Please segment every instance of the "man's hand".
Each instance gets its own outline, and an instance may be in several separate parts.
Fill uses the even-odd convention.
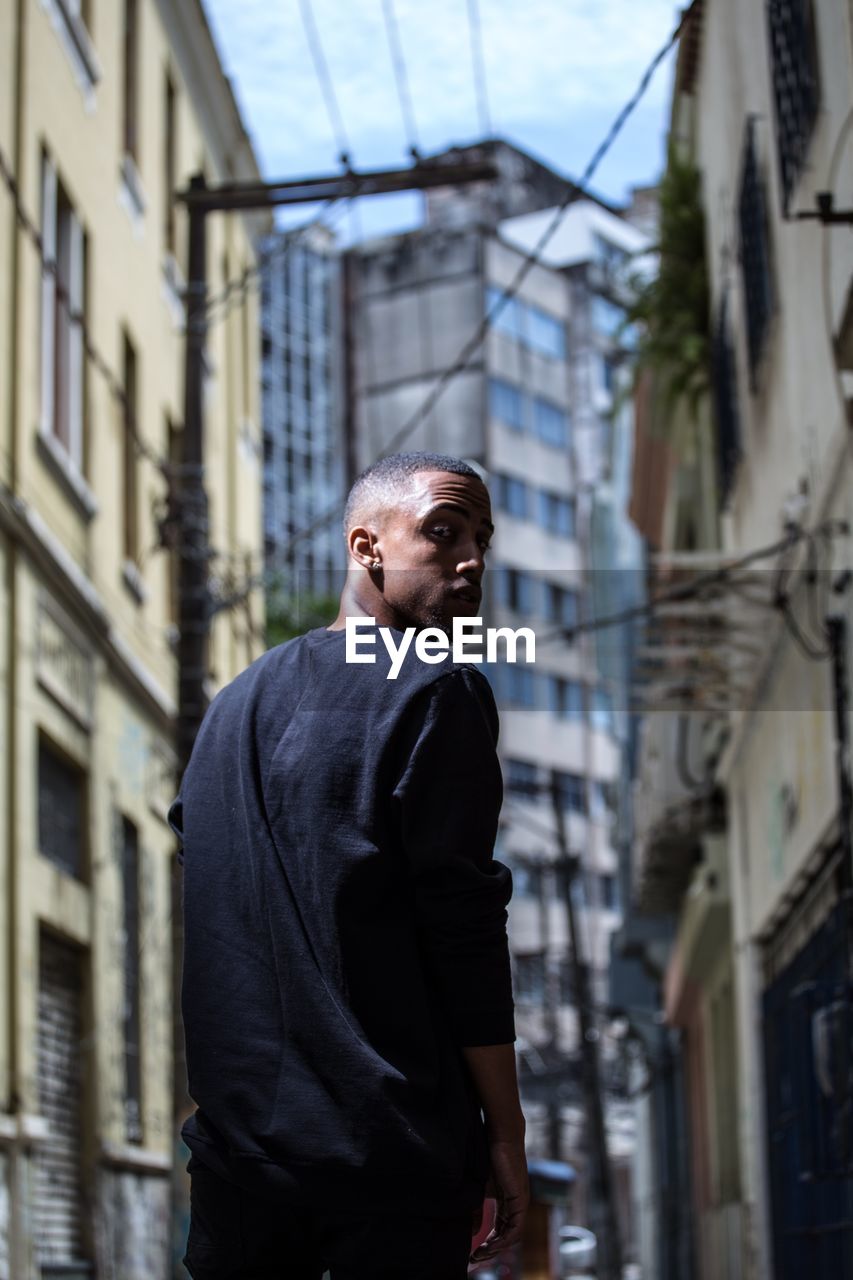
[[[529,1199],[529,1185],[523,1136],[514,1140],[493,1139],[490,1143],[491,1174],[485,1195],[495,1197],[497,1208],[494,1226],[482,1244],[471,1254],[470,1263],[479,1264],[514,1246],[521,1240]]]

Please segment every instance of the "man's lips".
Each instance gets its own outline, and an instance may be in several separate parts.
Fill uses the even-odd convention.
[[[451,593],[454,598],[461,600],[479,607],[482,597],[482,592],[479,588],[473,587],[465,587],[467,588],[457,589]]]

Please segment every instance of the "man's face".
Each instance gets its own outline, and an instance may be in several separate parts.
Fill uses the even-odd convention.
[[[488,491],[478,478],[444,472],[418,472],[412,477],[408,489],[394,508],[383,513],[376,549],[382,564],[382,595],[390,614],[388,625],[400,627],[451,627],[454,616],[474,617],[479,615],[486,552],[493,532]]]

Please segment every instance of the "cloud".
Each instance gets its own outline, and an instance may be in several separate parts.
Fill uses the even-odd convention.
[[[574,151],[590,155],[600,136],[577,137],[578,129],[604,128],[637,84],[643,70],[675,25],[675,5],[667,0],[480,0],[488,88],[494,132],[546,150],[543,157],[558,167],[578,167]],[[278,174],[324,171],[335,167],[338,151],[301,22],[299,0],[204,0],[227,71],[233,76],[241,105],[265,171]],[[356,165],[392,165],[404,159],[406,144],[379,0],[313,0],[313,10]],[[396,0],[396,10],[421,143],[426,151],[479,136],[465,0]],[[647,130],[652,119],[663,122],[671,77],[659,73],[651,86],[641,117]],[[573,142],[563,150],[558,139],[571,133]]]

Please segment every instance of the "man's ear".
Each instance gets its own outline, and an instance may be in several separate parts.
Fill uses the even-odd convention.
[[[363,526],[355,526],[349,531],[347,540],[349,552],[353,559],[365,569],[375,569],[381,567],[381,557],[378,552],[378,531],[374,528]]]

